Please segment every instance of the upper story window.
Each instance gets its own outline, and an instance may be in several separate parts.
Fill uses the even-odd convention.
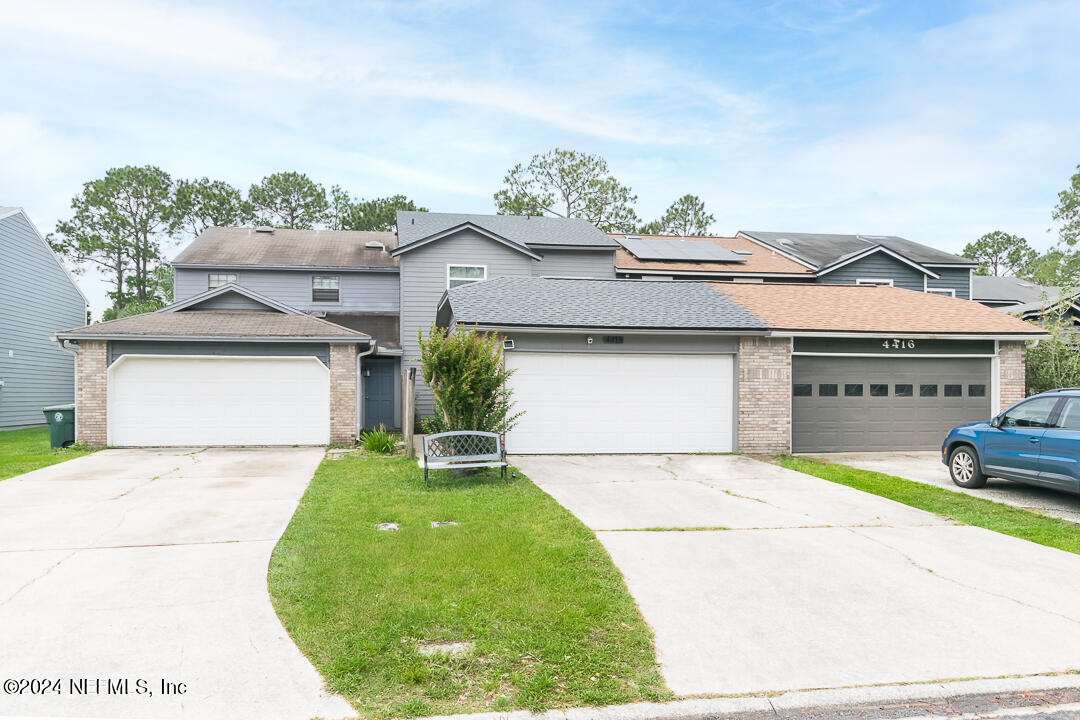
[[[893,279],[889,278],[862,278],[855,281],[857,285],[893,286]]]
[[[942,288],[934,289],[936,288],[927,288],[926,292],[930,294],[937,294],[952,297],[956,297],[956,293],[955,289],[949,288],[948,289]]]
[[[208,276],[208,291],[229,283],[237,283],[237,274],[219,273],[210,273]]]
[[[334,275],[312,275],[312,302],[331,302],[335,303],[340,301],[340,276]]]
[[[486,266],[462,265],[447,265],[447,288],[450,289],[464,285],[482,281],[486,279]]]

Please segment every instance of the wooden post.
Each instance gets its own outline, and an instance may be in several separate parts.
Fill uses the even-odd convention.
[[[415,406],[415,382],[416,368],[409,368],[403,373],[402,382],[402,398],[403,402],[402,415],[402,426],[406,447],[407,459],[415,459],[414,434],[415,426],[414,422]]]

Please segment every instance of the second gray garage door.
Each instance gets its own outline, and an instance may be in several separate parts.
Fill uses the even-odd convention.
[[[990,419],[991,360],[955,358],[877,358],[798,356],[793,358],[792,405],[792,444],[794,452],[921,450],[938,450],[948,430],[959,424]]]

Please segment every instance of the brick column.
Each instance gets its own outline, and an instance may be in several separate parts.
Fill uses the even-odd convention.
[[[353,445],[356,439],[356,414],[357,392],[356,364],[357,346],[353,344],[331,344],[330,349],[330,443],[335,444]]]
[[[999,375],[998,382],[1000,402],[1000,410],[1004,410],[1013,404],[1023,399],[1026,395],[1026,350],[1025,343],[1021,341],[1000,341],[999,346]]]
[[[93,446],[105,446],[107,442],[107,343],[103,341],[80,341],[76,361],[76,411],[77,443]]]
[[[788,338],[742,337],[739,342],[738,431],[738,451],[747,454],[777,454],[790,452],[791,422],[791,346]]]

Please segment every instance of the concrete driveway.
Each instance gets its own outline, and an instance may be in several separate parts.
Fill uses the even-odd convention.
[[[346,700],[325,693],[322,678],[291,642],[272,609],[265,585],[268,559],[324,453],[318,448],[107,450],[0,482],[0,679],[46,679],[50,684],[44,694],[0,694],[0,716],[259,718],[345,717],[354,715]],[[162,694],[162,682],[183,684],[183,694]],[[81,680],[86,678],[85,695],[75,694]]]
[[[920,452],[876,452],[808,454],[804,456],[853,467],[892,475],[919,482],[937,485],[953,491],[968,494],[1030,510],[1046,515],[1080,523],[1080,496],[1056,490],[1025,485],[998,478],[989,478],[986,487],[974,490],[960,488],[951,481],[947,467],[939,461],[940,454],[936,451]]]
[[[576,456],[514,458],[514,464],[594,530],[623,574],[655,636],[660,664],[670,687],[678,694],[729,694],[1042,673],[1080,669],[1080,557],[977,528],[952,525],[937,517],[872,495],[740,456]]]

